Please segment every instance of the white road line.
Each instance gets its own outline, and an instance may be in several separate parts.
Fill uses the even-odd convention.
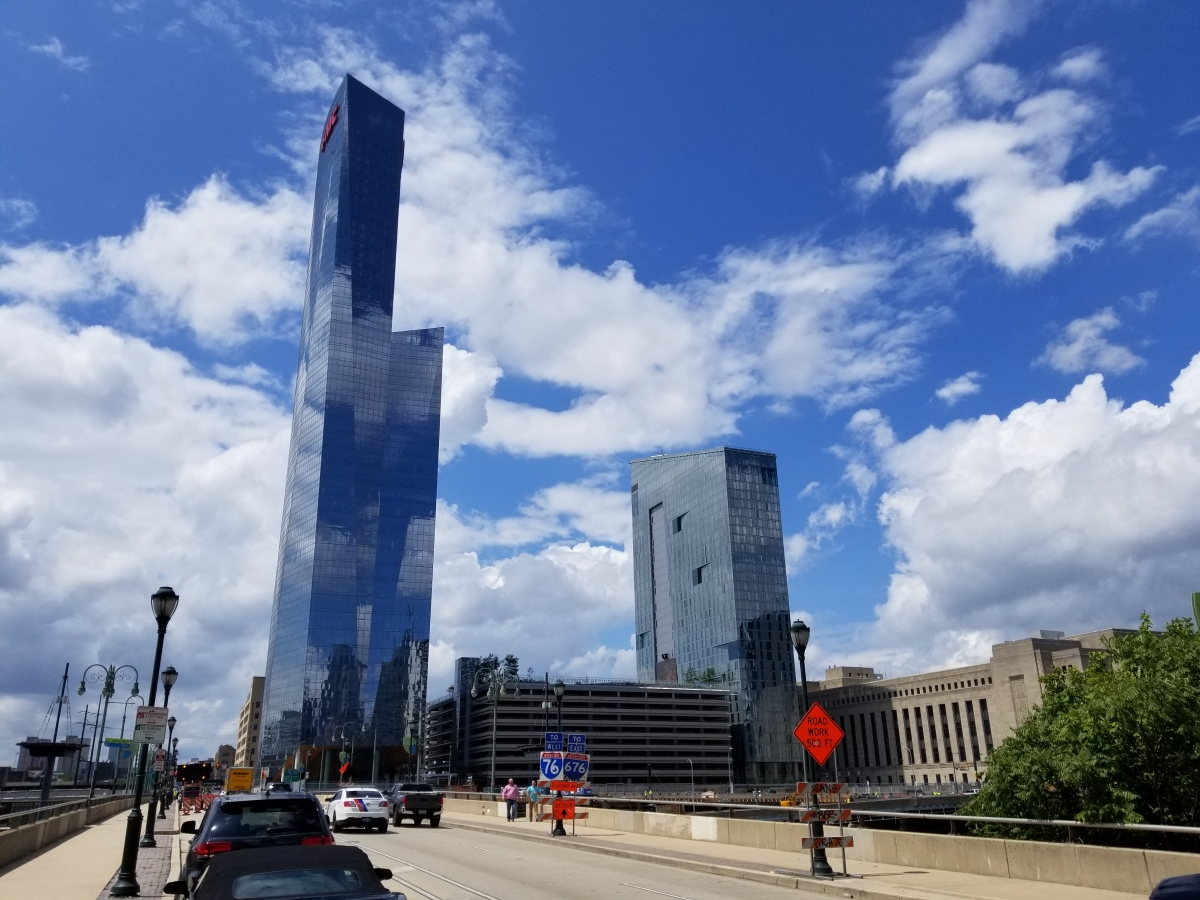
[[[485,900],[499,900],[493,896],[456,881],[445,876],[407,861],[359,843],[348,841],[366,851],[403,864],[475,895]],[[686,898],[679,898],[679,900],[686,900]]]
[[[458,842],[460,846],[466,847],[484,852],[491,852],[489,849],[476,846],[461,842]]]
[[[690,900],[690,898],[686,898],[652,889],[629,883],[621,883],[622,886],[626,886],[662,896],[673,898],[673,900]]]

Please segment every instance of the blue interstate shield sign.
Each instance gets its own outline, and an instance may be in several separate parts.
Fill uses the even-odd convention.
[[[580,781],[585,780],[589,766],[589,758],[588,754],[567,752],[565,756],[563,764],[564,768],[564,779],[571,781]]]
[[[546,780],[557,780],[562,777],[563,769],[563,753],[556,751],[546,751],[541,753],[540,762],[540,767],[542,778]]]

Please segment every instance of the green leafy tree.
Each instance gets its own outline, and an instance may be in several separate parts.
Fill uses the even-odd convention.
[[[707,685],[712,685],[718,683],[720,679],[719,675],[714,667],[707,667],[699,677],[699,681]]]
[[[1086,671],[1054,671],[1042,679],[1044,701],[990,756],[986,780],[979,794],[962,808],[965,814],[1009,817],[1181,825],[1200,824],[1200,638],[1187,618],[1171,620],[1161,636],[1152,632],[1149,618],[1143,614],[1139,631],[1106,641],[1106,651],[1093,654]]]

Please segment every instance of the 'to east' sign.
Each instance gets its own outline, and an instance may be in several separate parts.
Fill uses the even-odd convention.
[[[796,728],[794,734],[816,761],[818,765],[824,765],[844,736],[844,732],[833,720],[818,703],[813,703]]]

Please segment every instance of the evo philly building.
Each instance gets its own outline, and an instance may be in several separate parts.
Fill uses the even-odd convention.
[[[273,769],[304,768],[309,778],[329,780],[344,763],[357,781],[418,772],[426,698],[440,417],[443,329],[392,331],[400,183],[404,146],[404,112],[347,74],[335,94],[321,136],[288,465],[263,700],[260,765]]]
[[[779,784],[798,780],[801,774],[800,745],[792,734],[800,715],[790,630],[790,614],[776,460],[772,453],[722,447],[706,451],[656,456],[631,462],[637,677],[641,683],[706,685],[730,690],[733,768],[737,781],[752,784]]]

